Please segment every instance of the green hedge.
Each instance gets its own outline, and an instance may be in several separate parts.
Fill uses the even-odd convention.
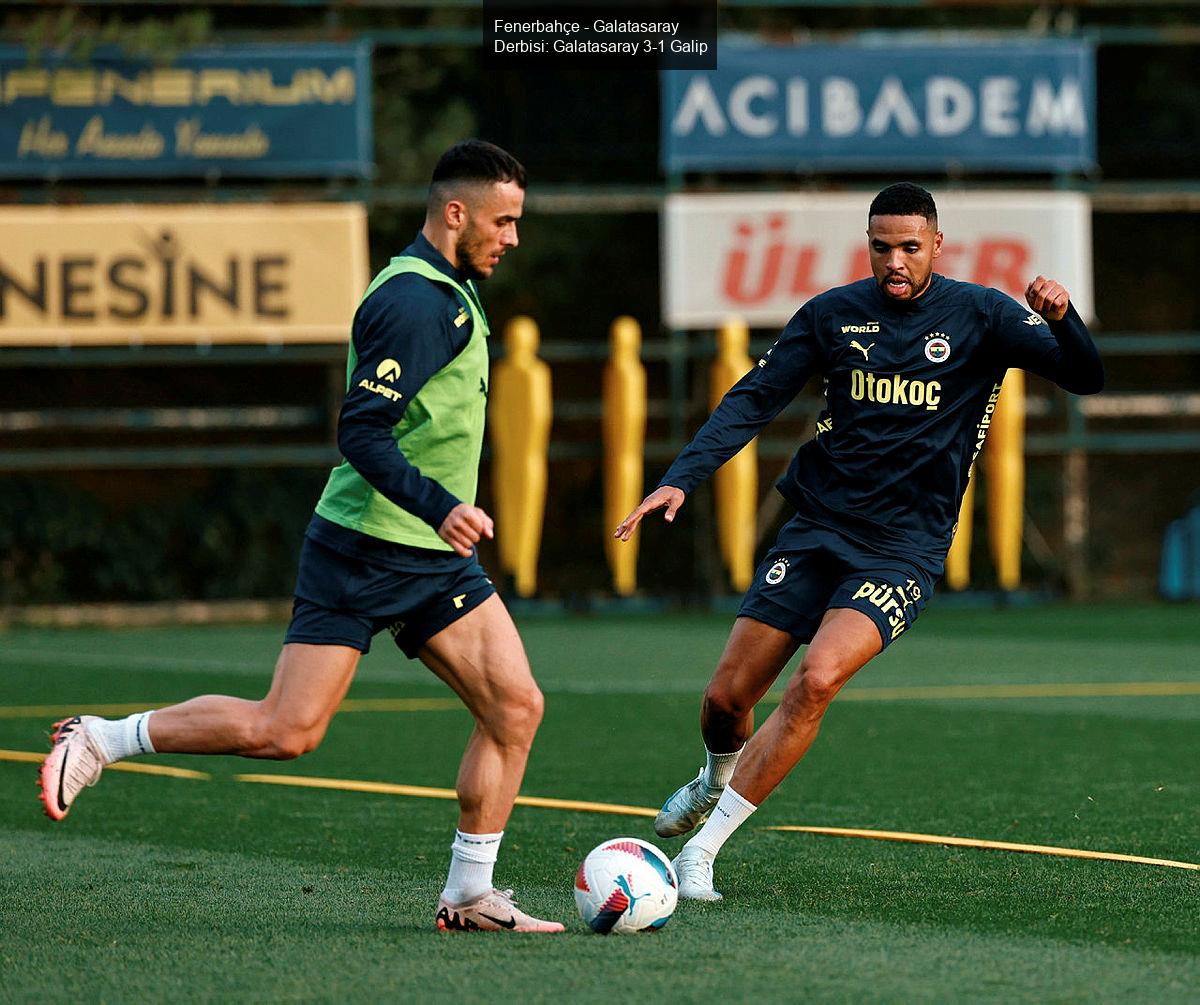
[[[23,478],[0,480],[0,604],[15,605],[67,602],[142,601],[290,596],[293,586],[300,540],[325,477],[325,471],[214,472],[203,489],[162,502],[119,508],[77,488]]]

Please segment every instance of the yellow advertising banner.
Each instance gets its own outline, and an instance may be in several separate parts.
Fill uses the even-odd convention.
[[[366,212],[362,204],[130,205],[0,208],[0,346],[89,346],[125,344],[343,342],[369,277]]]

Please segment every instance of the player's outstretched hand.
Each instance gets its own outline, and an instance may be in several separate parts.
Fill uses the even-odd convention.
[[[1026,299],[1030,307],[1044,318],[1053,321],[1059,321],[1066,315],[1069,299],[1068,292],[1062,284],[1039,275],[1028,286],[1025,292]]]
[[[664,519],[668,522],[673,522],[675,514],[685,499],[685,492],[673,486],[661,486],[644,499],[622,522],[616,529],[613,536],[623,541],[627,541],[640,523],[643,517],[657,509],[666,508]]]
[[[483,537],[494,538],[494,524],[492,519],[484,510],[466,503],[459,503],[447,515],[436,533],[460,555],[468,558],[472,553],[473,547]]]

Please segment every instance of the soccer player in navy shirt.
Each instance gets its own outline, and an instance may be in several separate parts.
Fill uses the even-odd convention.
[[[716,901],[712,864],[722,845],[808,752],[830,702],[853,675],[914,623],[941,574],[972,465],[986,437],[1007,368],[1023,367],[1078,395],[1101,391],[1105,374],[1096,348],[1062,284],[1038,275],[1024,291],[1028,309],[998,290],[948,279],[932,271],[943,241],[933,197],[919,186],[903,183],[886,187],[869,206],[867,234],[873,277],[825,292],[802,306],[764,358],[729,391],[656,488],[617,528],[614,535],[626,541],[645,515],[662,509],[671,523],[689,492],[744,446],[787,405],[813,375],[824,375],[826,402],[813,439],[801,446],[777,487],[796,511],[759,567],[702,701],[701,725],[708,761],[697,777],[668,797],[654,824],[661,837],[681,835],[706,822],[675,859],[682,897]],[[755,733],[753,710],[802,644],[808,646],[777,707]]]

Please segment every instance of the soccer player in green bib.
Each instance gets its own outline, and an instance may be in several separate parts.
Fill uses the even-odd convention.
[[[41,770],[42,800],[51,819],[62,819],[83,787],[96,783],[104,766],[125,757],[158,752],[238,755],[274,759],[294,758],[317,747],[374,635],[386,628],[409,658],[417,658],[455,691],[477,720],[456,778],[460,813],[449,873],[434,918],[439,930],[557,932],[564,926],[532,917],[516,906],[511,892],[493,887],[492,870],[544,706],[515,625],[475,556],[475,543],[494,534],[492,518],[474,504],[488,388],[487,324],[475,283],[490,276],[504,254],[516,246],[527,176],[515,158],[492,144],[470,139],[447,150],[434,169],[425,224],[413,243],[371,282],[354,317],[347,366],[347,388],[337,427],[342,461],[331,473],[303,541],[292,618],[269,692],[261,702],[211,695],[119,720],[77,715],[55,724],[52,749]]]

